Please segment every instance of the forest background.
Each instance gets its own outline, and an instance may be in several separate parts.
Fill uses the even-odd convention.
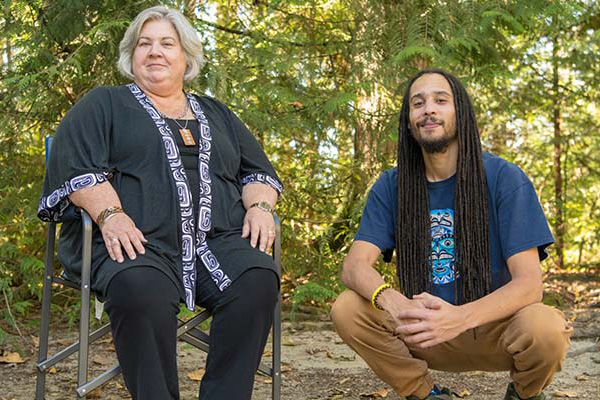
[[[278,171],[286,189],[277,207],[283,230],[283,286],[284,306],[325,309],[342,289],[338,270],[356,231],[368,189],[381,172],[396,165],[397,120],[406,80],[421,68],[438,67],[451,71],[465,82],[475,107],[484,149],[516,163],[531,177],[557,241],[543,267],[566,270],[597,269],[600,259],[600,5],[597,1],[485,0],[480,1],[382,0],[229,0],[207,1],[159,1],[183,11],[201,35],[208,61],[200,76],[186,89],[211,95],[230,106],[253,131]],[[128,83],[117,72],[118,43],[134,15],[158,1],[133,0],[29,0],[1,0],[0,13],[0,337],[36,327],[41,288],[45,226],[36,216],[44,168],[43,137],[52,134],[67,110],[88,91],[96,86]],[[68,323],[76,318],[77,300],[62,292],[56,306]],[[379,269],[393,280],[394,267],[380,263]]]

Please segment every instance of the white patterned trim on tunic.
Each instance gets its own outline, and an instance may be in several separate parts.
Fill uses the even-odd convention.
[[[191,107],[192,112],[199,123],[200,132],[199,141],[199,160],[198,164],[199,182],[199,187],[198,228],[196,236],[196,254],[201,259],[219,290],[223,291],[233,282],[222,269],[217,259],[209,248],[206,239],[206,233],[211,229],[211,217],[212,193],[211,180],[209,172],[209,165],[211,152],[212,140],[209,123],[199,103],[193,95],[187,93],[187,97]]]
[[[62,185],[47,196],[42,196],[39,203],[38,212],[38,217],[45,222],[60,222],[65,210],[72,204],[68,196],[72,193],[80,189],[91,187],[107,181],[112,178],[112,172],[102,172],[100,173],[88,173],[77,176],[67,181]]]
[[[250,173],[241,178],[242,185],[254,183],[260,183],[268,185],[274,189],[279,195],[283,190],[283,186],[279,181],[268,175],[263,173]]]
[[[231,280],[222,270],[217,260],[208,247],[206,240],[206,234],[211,228],[211,205],[212,201],[209,168],[211,141],[210,129],[208,121],[196,99],[192,95],[187,94],[188,101],[200,127],[199,150],[199,177],[200,195],[198,213],[199,226],[196,230],[194,219],[191,192],[188,181],[178,149],[169,126],[144,93],[136,84],[132,83],[127,86],[138,101],[149,114],[158,129],[162,139],[165,152],[177,190],[179,200],[182,260],[182,281],[185,293],[186,308],[193,310],[195,306],[196,276],[195,263],[196,256],[200,257],[218,288],[222,291],[231,284]]]

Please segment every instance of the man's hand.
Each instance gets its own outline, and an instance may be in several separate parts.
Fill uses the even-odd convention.
[[[465,331],[466,321],[467,316],[460,308],[447,302],[440,298],[424,292],[418,295],[413,296],[413,301],[419,302],[424,308],[404,308],[398,312],[398,318],[401,322],[396,331],[401,335],[406,343],[421,348],[427,348],[445,342],[454,338]],[[408,323],[405,320],[418,320],[418,322]]]
[[[264,252],[267,252],[271,247],[276,235],[274,219],[272,214],[266,211],[261,210],[255,206],[246,211],[242,231],[242,237],[246,238],[250,237],[250,243],[252,247],[256,247],[257,243],[259,244],[259,249]]]
[[[401,310],[421,310],[425,309],[423,303],[417,300],[412,300],[403,295],[395,289],[387,289],[381,293],[377,302],[384,310],[390,314],[398,328],[404,325],[417,323],[420,319],[406,318],[401,317]]]

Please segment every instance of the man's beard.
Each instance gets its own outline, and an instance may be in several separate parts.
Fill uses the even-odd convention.
[[[411,132],[415,132],[412,135],[425,152],[430,154],[443,153],[456,138],[456,129],[454,132],[450,132],[446,129],[446,125],[443,121],[430,117],[417,122],[415,126],[411,124]],[[426,137],[420,134],[419,129],[429,121],[440,124],[443,130],[443,136],[433,138],[431,137]]]

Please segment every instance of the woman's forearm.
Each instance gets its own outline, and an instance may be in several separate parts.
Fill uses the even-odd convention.
[[[256,203],[267,202],[272,209],[277,201],[277,193],[273,188],[268,185],[260,183],[252,183],[244,186],[242,192],[242,198],[244,206],[247,209],[242,228],[242,238],[250,238],[250,243],[252,247],[258,246],[261,251],[265,252],[270,249],[276,235],[272,211],[258,205],[258,207],[253,207]]]
[[[252,204],[263,201],[267,202],[272,207],[274,207],[277,201],[278,195],[276,191],[270,186],[266,184],[260,183],[250,183],[243,186],[242,193],[242,200],[245,208],[249,209]]]
[[[144,245],[147,241],[142,233],[136,226],[133,220],[122,211],[113,212],[109,217],[103,218],[103,221],[98,221],[100,214],[105,210],[111,207],[121,207],[121,202],[115,190],[109,182],[107,182],[88,188],[81,189],[72,193],[69,197],[74,204],[86,210],[97,224],[99,225],[106,248],[111,259],[120,263],[124,262],[124,256],[125,254],[132,260],[136,259],[138,253],[143,255],[145,252]]]
[[[99,215],[102,211],[110,207],[121,207],[121,202],[116,192],[110,183],[111,182],[105,182],[91,187],[78,190],[70,194],[69,197],[72,203],[88,212],[94,221],[96,222]]]

